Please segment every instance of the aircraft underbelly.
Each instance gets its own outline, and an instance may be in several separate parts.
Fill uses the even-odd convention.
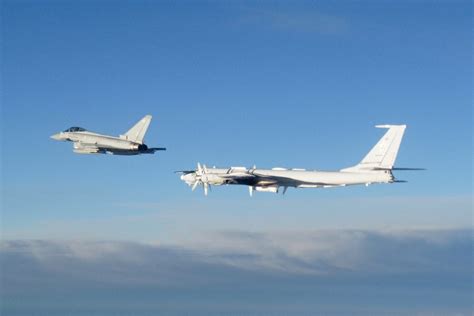
[[[107,140],[109,141],[102,142],[98,141],[97,146],[105,149],[109,149],[128,150],[132,150],[133,145],[130,144],[132,143],[120,141],[113,141]]]
[[[109,137],[92,135],[84,135],[77,139],[78,142],[85,144],[89,146],[95,146],[98,148],[106,150],[111,149],[130,151],[135,149],[136,145],[129,141]]]

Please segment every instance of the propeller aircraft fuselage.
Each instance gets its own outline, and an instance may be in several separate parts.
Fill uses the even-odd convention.
[[[205,196],[212,185],[218,186],[225,185],[248,185],[250,195],[255,191],[278,193],[281,187],[284,194],[288,187],[299,188],[318,188],[341,187],[352,185],[366,185],[380,183],[404,182],[395,179],[391,170],[408,170],[417,168],[393,168],[394,164],[405,129],[407,125],[378,125],[379,128],[389,128],[385,134],[360,163],[354,166],[336,171],[319,171],[315,170],[275,168],[269,169],[263,169],[239,167],[221,168],[208,168],[198,163],[196,170],[182,171],[181,179],[194,189],[199,185],[203,186]]]

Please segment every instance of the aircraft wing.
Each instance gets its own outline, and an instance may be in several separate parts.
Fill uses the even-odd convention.
[[[218,175],[219,177],[225,179],[226,184],[242,184],[251,185],[256,181],[256,177],[254,175],[247,173],[231,173],[227,174],[220,174]]]
[[[288,177],[281,176],[275,175],[264,175],[256,173],[252,173],[256,178],[256,186],[274,186],[293,187],[324,186],[331,186],[335,185],[331,183],[317,182],[308,182]]]
[[[329,184],[323,183],[308,183],[296,180],[291,178],[271,175],[264,175],[253,172],[248,173],[239,173],[219,174],[219,177],[225,179],[225,183],[230,184],[239,184],[244,185],[264,187],[273,186],[288,186],[297,187],[303,185],[317,185],[323,186]]]
[[[218,174],[219,177],[225,179],[225,183],[230,184],[237,184],[253,186],[266,187],[274,186],[291,187],[305,187],[313,186],[311,187],[326,186],[335,186],[331,183],[327,183],[319,182],[318,183],[312,182],[301,181],[293,178],[275,175],[265,175],[252,171],[250,172],[244,172],[224,174]]]

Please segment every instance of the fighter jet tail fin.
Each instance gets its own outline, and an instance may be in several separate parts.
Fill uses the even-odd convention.
[[[130,129],[123,135],[121,135],[121,138],[126,139],[130,141],[142,144],[143,142],[144,137],[150,124],[152,117],[151,115],[146,115]]]
[[[377,125],[376,128],[387,128],[388,130],[384,135],[362,160],[358,165],[341,170],[343,171],[356,171],[379,170],[390,170],[393,168],[398,152],[406,127],[406,125]]]

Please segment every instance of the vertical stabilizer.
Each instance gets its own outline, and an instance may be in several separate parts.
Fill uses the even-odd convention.
[[[344,171],[356,171],[386,169],[392,169],[394,165],[398,152],[406,127],[406,125],[377,125],[376,128],[388,128],[388,131],[384,135],[370,151],[359,164],[353,167],[341,170]]]
[[[143,144],[143,140],[151,121],[152,117],[151,115],[146,115],[130,129],[123,135],[121,135],[121,138],[126,139],[130,141],[138,143]]]

